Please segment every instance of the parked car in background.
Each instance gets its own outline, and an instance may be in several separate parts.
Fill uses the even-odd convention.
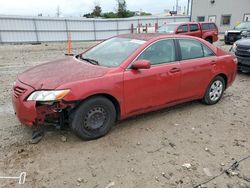
[[[211,43],[216,42],[218,39],[218,29],[215,23],[211,22],[176,22],[172,23],[167,23],[158,28],[157,32],[159,33],[178,34],[187,35],[201,38]]]
[[[243,22],[241,23],[235,27],[234,28],[234,29],[226,31],[224,35],[224,40],[225,44],[231,44],[240,39],[246,35],[250,35],[248,34],[250,31],[250,22]]]
[[[236,75],[236,60],[235,56],[220,49],[204,40],[191,36],[159,34],[130,34],[117,36],[103,42],[81,54],[39,65],[27,70],[18,76],[12,91],[12,99],[15,112],[21,123],[30,126],[57,125],[61,126],[68,122],[75,134],[84,139],[95,139],[107,134],[116,121],[140,114],[189,101],[201,99],[205,104],[212,105],[217,103],[221,98],[225,89],[232,85]]]
[[[236,56],[238,60],[238,69],[239,71],[250,72],[250,38],[244,38],[235,42],[231,50]]]

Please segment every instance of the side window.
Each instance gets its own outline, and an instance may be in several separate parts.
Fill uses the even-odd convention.
[[[182,25],[181,27],[183,32],[188,32],[188,26],[186,25]]]
[[[210,23],[209,25],[210,29],[217,29],[215,24],[214,23]]]
[[[176,60],[175,53],[175,45],[173,40],[169,39],[170,40],[162,40],[155,43],[150,46],[144,51],[140,55],[137,59],[145,59],[150,61],[152,65],[165,63],[172,62]]]
[[[209,24],[207,23],[203,23],[202,25],[202,29],[205,30],[209,30]]]
[[[182,30],[181,34],[182,33],[188,32],[188,26],[186,25],[182,25],[177,28]]]
[[[181,39],[179,41],[181,52],[182,61],[183,60],[185,60],[199,58],[203,57],[203,49],[201,43],[195,40]]]
[[[190,32],[198,31],[199,29],[197,24],[190,24]]]
[[[213,51],[206,46],[204,45],[202,45],[204,54],[204,57],[214,56],[214,55]]]

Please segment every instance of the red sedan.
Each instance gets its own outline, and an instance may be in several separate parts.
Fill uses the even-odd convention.
[[[30,69],[19,75],[13,87],[12,98],[15,111],[18,118],[22,124],[39,127],[47,124],[60,125],[69,124],[74,132],[83,139],[93,139],[98,138],[108,133],[117,120],[189,101],[201,99],[205,103],[211,105],[217,103],[221,98],[225,89],[231,85],[235,79],[237,60],[231,55],[214,46],[202,39],[187,36],[156,34],[130,34],[113,37],[101,43],[81,54],[39,65]]]

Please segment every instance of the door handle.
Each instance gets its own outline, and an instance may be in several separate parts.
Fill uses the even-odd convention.
[[[214,60],[213,60],[209,63],[212,65],[216,65],[216,61]]]
[[[175,73],[180,72],[180,68],[175,68],[177,67],[170,69],[170,73]]]

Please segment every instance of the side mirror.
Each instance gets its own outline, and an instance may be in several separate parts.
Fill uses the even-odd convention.
[[[182,33],[183,32],[182,28],[178,28],[180,29],[177,29],[176,33]]]
[[[140,60],[135,61],[132,66],[132,69],[138,70],[139,69],[148,69],[152,66],[151,65],[149,60],[140,59]]]

